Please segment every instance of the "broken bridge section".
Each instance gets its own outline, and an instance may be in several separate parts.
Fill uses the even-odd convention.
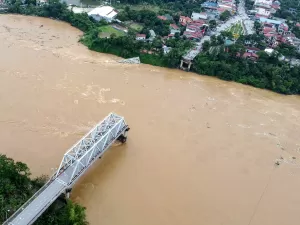
[[[69,192],[78,179],[82,176],[95,161],[101,157],[116,140],[125,143],[127,139],[127,134],[129,128],[124,119],[124,118],[113,113],[110,113],[103,121],[98,124],[78,142],[65,153],[58,169],[56,172],[44,186],[38,191],[7,220],[3,225],[24,225],[33,224],[37,219],[61,194]]]

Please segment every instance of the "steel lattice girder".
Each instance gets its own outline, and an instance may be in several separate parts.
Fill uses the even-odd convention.
[[[56,178],[69,167],[67,177],[65,181],[70,186],[82,173],[86,169],[90,166],[96,158],[103,154],[108,147],[121,135],[128,126],[126,124],[124,118],[112,113],[103,120],[103,121],[98,124],[87,134],[78,142],[64,154],[64,156],[59,168],[58,168],[57,172],[53,178]],[[70,175],[70,166],[72,168],[72,172]]]
[[[3,223],[6,225],[30,225],[35,222],[38,217],[43,213],[60,194],[66,192],[66,190],[73,186],[76,181],[109,147],[114,141],[118,139],[123,142],[127,135],[126,134],[129,128],[125,122],[124,118],[112,113],[97,125],[86,135],[82,139],[66,152],[58,170],[44,186],[39,190],[25,203],[7,220]]]

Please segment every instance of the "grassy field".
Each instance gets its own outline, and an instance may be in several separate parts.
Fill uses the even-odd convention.
[[[121,4],[114,5],[115,8],[121,11],[127,6],[131,7],[130,8],[130,9],[135,10],[142,10],[144,9],[152,11],[157,13],[160,9],[158,6],[145,4],[132,5],[122,4]]]
[[[117,35],[115,36],[124,36],[125,34],[125,33],[112,27],[111,25],[105,25],[107,26],[103,26],[99,28],[100,30],[99,37],[101,38],[110,37],[110,35],[114,33],[115,34]]]
[[[244,30],[242,25],[241,22],[239,22],[231,26],[228,30],[229,31],[233,34],[237,34],[241,35],[244,34]]]
[[[140,31],[143,29],[143,25],[142,25],[138,23],[133,22],[133,23],[130,24],[129,27],[139,32]]]

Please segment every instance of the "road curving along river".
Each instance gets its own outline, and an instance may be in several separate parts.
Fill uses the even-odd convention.
[[[131,128],[127,144],[113,147],[76,185],[71,197],[87,207],[88,219],[92,225],[194,225],[198,224],[213,225],[293,225],[299,223],[300,198],[300,142],[299,138],[300,118],[300,96],[285,96],[243,85],[185,72],[146,65],[128,65],[117,63],[118,57],[89,51],[78,42],[81,32],[65,23],[43,18],[8,15],[0,15],[0,132],[1,152],[28,164],[34,175],[48,174],[58,166],[65,151],[94,125],[112,111],[124,116]]]

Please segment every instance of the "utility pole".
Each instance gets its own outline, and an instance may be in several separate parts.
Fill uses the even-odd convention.
[[[7,213],[10,212],[9,208],[6,212],[5,210],[6,214],[6,221],[7,219]]]

